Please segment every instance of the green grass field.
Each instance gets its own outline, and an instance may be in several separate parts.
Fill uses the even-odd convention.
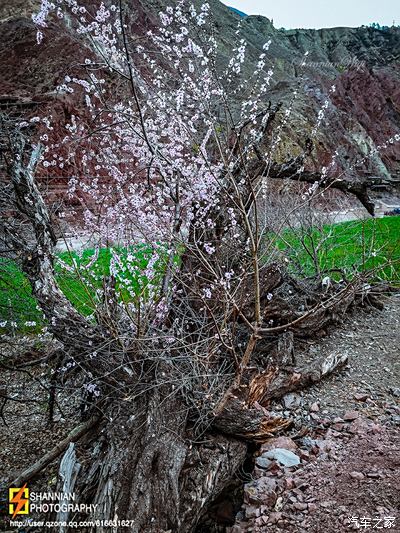
[[[350,222],[323,227],[320,231],[314,229],[303,232],[299,230],[288,230],[274,240],[274,246],[288,258],[291,270],[301,276],[323,275],[333,269],[339,269],[350,279],[355,272],[372,271],[372,277],[377,280],[389,280],[395,283],[400,283],[400,217],[387,217],[382,219]],[[141,298],[151,298],[153,293],[157,291],[164,269],[167,253],[160,252],[153,266],[151,278],[146,270],[153,255],[153,251],[143,245],[124,250],[118,249],[114,255],[112,249],[102,248],[95,258],[93,250],[86,250],[80,254],[59,253],[56,265],[57,280],[61,289],[79,311],[88,316],[92,314],[97,302],[101,300],[104,277],[109,275],[111,267],[116,274],[116,288],[120,298],[125,302],[137,303]],[[0,332],[16,330],[26,332],[37,332],[44,323],[42,315],[33,297],[29,283],[14,262],[0,259]],[[341,273],[329,273],[334,277],[341,277]]]
[[[134,303],[156,291],[161,279],[167,255],[160,252],[150,272],[149,264],[153,256],[153,251],[144,245],[139,245],[128,249],[116,249],[114,255],[112,249],[108,248],[100,249],[96,257],[94,250],[88,249],[79,254],[66,252],[58,253],[55,267],[57,282],[63,292],[79,312],[87,316],[92,314],[98,302],[102,300],[102,296],[105,277],[109,276],[112,268],[116,275],[116,289],[120,299],[128,303]],[[37,331],[43,323],[43,317],[32,294],[31,288],[27,279],[21,272],[13,261],[0,259],[0,330]]]
[[[276,241],[277,248],[283,252],[289,260],[290,268],[299,275],[304,276],[322,275],[334,269],[340,269],[349,279],[357,272],[370,272],[373,279],[400,282],[400,216],[360,221],[354,221],[325,226],[321,229],[295,230],[286,231],[283,235],[278,237]],[[333,273],[333,277],[340,277],[340,273]]]

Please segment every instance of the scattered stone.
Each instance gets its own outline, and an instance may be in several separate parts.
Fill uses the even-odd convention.
[[[261,456],[257,458],[255,462],[257,466],[264,469],[268,469],[270,466],[272,462],[271,460],[266,457]]]
[[[289,467],[296,466],[300,464],[300,459],[298,455],[289,450],[282,448],[275,448],[263,454],[269,459],[274,459],[279,462],[282,466]]]
[[[334,441],[327,439],[323,440],[318,440],[317,443],[318,448],[323,452],[327,452],[331,450],[335,447],[335,445]]]
[[[320,408],[317,402],[314,402],[310,407],[310,411],[314,413],[319,412]]]
[[[271,475],[279,477],[282,473],[281,467],[279,463],[278,465],[278,462],[274,460],[275,461],[272,461],[271,465],[268,471],[268,474]]]
[[[251,505],[253,506],[247,506],[246,508],[245,515],[246,513],[246,518],[255,518],[259,516],[260,515],[260,511],[258,507]]]
[[[274,510],[277,512],[281,511],[284,505],[283,497],[281,496],[280,495],[277,499],[276,504],[275,502]]]
[[[303,502],[304,500],[304,498],[302,492],[298,489],[294,489],[293,494],[295,494],[296,497],[298,501]]]
[[[263,526],[263,525],[268,523],[268,518],[265,516],[261,516],[255,519],[255,521],[256,525],[259,526]]]
[[[300,488],[302,492],[303,491],[309,487],[309,483],[306,481],[304,481],[297,484],[298,486],[296,490],[297,492],[301,494],[300,490]]]
[[[344,414],[343,419],[346,421],[352,421],[358,418],[359,417],[359,413],[358,412],[354,410],[349,410],[351,411],[348,411]]]
[[[309,460],[310,458],[310,452],[306,450],[300,450],[299,455],[300,453],[300,458],[303,460]]]
[[[285,437],[285,443],[279,438],[271,439],[262,447],[263,453],[259,458],[261,466],[271,465],[268,469],[255,468],[252,478],[267,477],[276,481],[275,505],[264,510],[260,503],[261,514],[245,523],[240,533],[294,532],[301,533],[308,531],[354,531],[358,529],[350,518],[354,515],[375,517],[395,516],[393,505],[397,497],[396,469],[399,445],[396,435],[395,416],[400,424],[400,408],[396,406],[400,393],[400,388],[394,392],[390,386],[398,387],[394,370],[389,382],[385,382],[385,372],[377,372],[378,376],[367,374],[372,378],[364,382],[361,378],[364,370],[355,357],[352,366],[358,365],[357,372],[350,371],[342,382],[334,377],[329,386],[325,384],[301,395],[303,405],[289,412],[294,423],[291,429],[292,440]],[[276,455],[276,448],[282,448],[292,452],[300,459],[300,465],[285,467]],[[288,402],[282,403],[280,414],[291,409]],[[389,354],[395,365],[397,352],[392,350]],[[374,357],[368,355],[366,362],[367,368]],[[271,403],[271,410],[275,411],[275,404]],[[303,490],[303,483],[308,484]]]
[[[358,418],[351,422],[351,423],[348,428],[348,430],[350,433],[363,435],[364,434],[369,432],[370,430],[369,425],[366,419]]]
[[[315,446],[317,442],[315,439],[311,439],[310,437],[304,437],[300,440],[301,446],[302,446],[310,450],[315,447]],[[285,446],[280,446],[283,447]]]
[[[362,480],[366,477],[360,472],[354,471],[350,473],[350,477],[357,480]]]
[[[268,523],[272,524],[276,524],[282,517],[282,513],[280,512],[271,512],[268,518]]]
[[[265,505],[271,508],[275,505],[277,498],[276,492],[277,484],[275,480],[269,477],[262,477],[245,485],[244,490],[244,502],[253,505]]]
[[[392,415],[391,418],[392,423],[395,425],[399,426],[400,424],[400,416],[398,415]]]
[[[293,507],[298,510],[302,511],[307,510],[308,506],[308,504],[307,503],[297,502],[293,504]]]
[[[324,501],[326,502],[321,502],[320,506],[326,509],[333,506],[334,504],[334,502],[330,501]]]
[[[295,486],[295,480],[292,478],[289,477],[285,479],[285,481],[286,489],[290,490],[294,488]]]
[[[364,402],[369,398],[369,395],[366,393],[355,393],[354,395],[354,399],[357,401]]]
[[[345,426],[345,424],[343,423],[335,423],[337,424],[333,424],[332,427],[335,431],[339,431],[337,432],[343,431],[343,430]]]
[[[381,474],[377,472],[369,472],[371,473],[367,473],[367,477],[370,478],[374,479],[378,479],[382,477],[382,474]]]
[[[389,390],[390,393],[394,396],[400,398],[400,388],[391,387]]]
[[[376,510],[380,515],[388,515],[390,514],[390,510],[385,507],[377,505]]]
[[[265,452],[274,449],[278,448],[282,448],[286,450],[295,451],[297,450],[297,446],[295,442],[289,437],[282,436],[280,437],[272,438],[265,442],[261,447],[261,452]]]
[[[286,395],[285,395],[282,400],[284,405],[286,409],[294,409],[300,406],[302,402],[301,396],[295,393],[291,393]]]
[[[256,489],[254,485],[248,484],[246,484],[244,488],[244,499],[245,503],[257,503],[258,501],[258,494]]]

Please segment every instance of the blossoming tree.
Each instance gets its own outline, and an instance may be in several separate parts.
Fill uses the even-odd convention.
[[[97,504],[94,520],[130,519],[132,531],[192,531],[211,503],[232,481],[246,454],[247,442],[262,441],[291,424],[267,410],[269,400],[320,378],[344,362],[346,358],[333,358],[306,369],[292,370],[295,337],[309,335],[337,319],[337,309],[345,310],[366,287],[361,279],[322,286],[320,278],[301,283],[292,279],[271,243],[266,214],[271,179],[285,178],[311,184],[301,204],[331,187],[355,194],[371,212],[373,206],[364,187],[334,178],[335,159],[319,173],[307,171],[304,164],[313,147],[313,137],[304,141],[304,153],[281,164],[274,158],[291,112],[268,102],[268,88],[274,72],[265,66],[270,42],[266,42],[250,74],[243,75],[247,44],[239,39],[229,63],[222,65],[207,2],[196,6],[180,0],[160,14],[160,27],[133,38],[128,4],[121,0],[116,4],[80,3],[76,0],[42,1],[40,12],[34,15],[38,46],[46,46],[46,28],[63,24],[88,51],[84,62],[56,89],[63,94],[74,93],[85,102],[85,113],[80,117],[72,115],[62,139],[53,140],[51,116],[37,117],[42,129],[29,155],[23,125],[10,133],[12,198],[20,217],[6,237],[22,258],[22,265],[51,332],[61,345],[56,360],[48,362],[62,382],[81,391],[84,404],[84,422],[41,462],[21,474],[15,482],[26,481],[90,429],[84,459],[69,452],[69,485],[84,502]],[[55,258],[56,226],[35,177],[35,169],[60,168],[68,174],[68,195],[86,199],[75,220],[78,230],[90,234],[94,250],[80,263],[81,251],[72,250],[69,264]],[[81,277],[94,264],[105,246],[110,252],[110,269],[105,278],[94,271],[83,281],[92,301],[90,313],[83,314],[64,296],[55,279],[55,264]],[[324,117],[325,105],[316,119],[316,129]],[[145,257],[139,266],[136,256],[139,252]],[[20,239],[28,227],[30,239]],[[99,526],[92,530],[109,531],[108,527]],[[72,474],[81,461],[78,476]]]

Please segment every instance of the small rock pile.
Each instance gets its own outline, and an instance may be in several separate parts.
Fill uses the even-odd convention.
[[[234,527],[227,531],[231,533],[240,533],[244,531],[265,531],[266,525],[279,524],[284,525],[293,511],[296,516],[299,511],[305,514],[312,513],[315,506],[312,500],[308,500],[304,495],[304,483],[297,479],[296,472],[309,461],[311,455],[317,455],[330,449],[331,445],[328,441],[305,439],[300,448],[290,437],[276,437],[261,446],[260,453],[256,459],[253,474],[254,479],[244,486],[244,509],[238,515],[238,520]]]
[[[296,438],[282,437],[273,438],[261,446],[256,458],[253,479],[244,486],[244,502],[233,527],[227,529],[227,533],[262,532],[344,531],[359,529],[358,518],[366,517],[370,520],[383,520],[389,517],[397,519],[395,499],[399,504],[400,492],[394,482],[399,459],[399,434],[393,442],[393,429],[383,426],[363,417],[356,411],[347,411],[340,416],[326,422],[324,430],[316,429],[305,436]],[[360,493],[367,495],[360,499]]]

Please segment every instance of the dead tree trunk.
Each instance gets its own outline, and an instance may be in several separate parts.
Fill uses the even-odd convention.
[[[57,286],[54,276],[53,261],[53,247],[55,243],[46,207],[32,175],[39,156],[39,150],[33,153],[28,165],[23,166],[24,144],[22,137],[16,136],[13,140],[16,157],[11,173],[17,207],[31,225],[36,242],[22,245],[23,268],[31,283],[33,292],[49,321],[52,332],[82,366],[87,368],[102,381],[105,400],[97,403],[95,413],[104,415],[98,425],[98,429],[85,444],[89,459],[83,462],[75,481],[75,490],[80,501],[97,505],[94,515],[86,518],[104,520],[130,520],[132,532],[192,531],[202,512],[234,476],[246,453],[246,443],[221,435],[204,437],[202,444],[193,443],[187,430],[187,407],[178,394],[173,394],[171,389],[153,387],[129,401],[124,395],[130,386],[134,388],[135,380],[131,369],[123,365],[123,358],[113,339],[100,326],[94,326],[78,314]],[[18,479],[31,478],[64,451],[70,442],[79,437],[93,425],[92,420],[77,429],[58,446],[47,454],[32,467],[19,475]],[[94,365],[86,355],[95,348],[103,350],[105,357],[97,359]],[[92,531],[109,531],[108,527],[97,526]],[[16,237],[14,244],[21,246]],[[151,383],[151,370],[147,381]]]
[[[96,508],[91,520],[130,520],[130,531],[137,533],[145,531],[157,533],[170,531],[183,533],[193,531],[200,517],[207,507],[234,478],[246,455],[246,442],[222,435],[206,436],[203,443],[197,444],[191,441],[187,432],[186,407],[175,397],[165,401],[169,391],[156,390],[124,408],[116,408],[110,415],[112,421],[104,420],[97,435],[93,436],[90,446],[90,458],[81,466],[75,487],[80,502],[95,504]],[[107,527],[96,527],[93,531],[106,533],[111,529]]]
[[[107,400],[98,403],[96,413],[104,415],[84,445],[88,459],[82,462],[75,481],[75,490],[79,501],[96,505],[96,510],[92,517],[81,517],[97,520],[130,520],[130,532],[192,531],[204,510],[232,479],[244,459],[246,448],[245,443],[226,436],[205,436],[201,444],[193,443],[187,430],[187,407],[179,396],[170,389],[149,387],[148,391],[131,400],[115,392],[115,386],[124,382],[133,386],[135,381],[132,372],[125,371],[116,348],[102,329],[91,324],[78,314],[56,285],[52,261],[54,240],[46,208],[34,180],[33,172],[39,154],[35,151],[28,166],[23,165],[24,144],[21,137],[15,137],[14,151],[20,154],[12,171],[17,206],[32,226],[35,241],[22,250],[24,257],[23,267],[31,283],[33,292],[49,320],[51,330],[80,364],[87,367],[104,382],[103,392]],[[51,450],[28,471],[22,472],[18,479],[32,477],[64,451],[68,444],[94,424],[92,420],[79,428],[59,446]],[[94,365],[87,357],[88,351],[100,346],[105,346],[106,356]],[[109,527],[96,526],[93,531],[110,531]]]

